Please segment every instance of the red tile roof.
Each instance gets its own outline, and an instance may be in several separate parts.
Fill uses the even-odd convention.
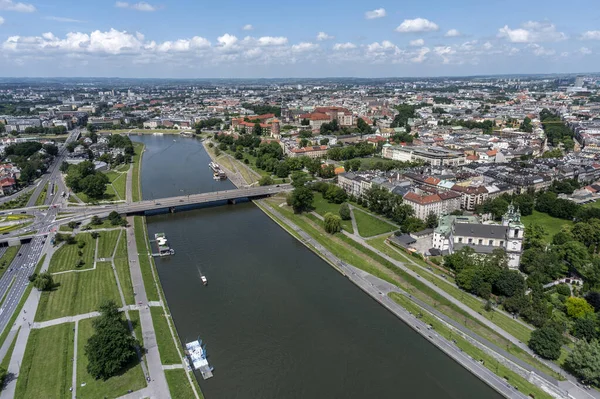
[[[410,193],[405,194],[404,199],[411,202],[417,203],[421,205],[425,205],[434,203],[439,202],[442,200],[439,195],[435,194],[431,195],[421,196],[413,192],[408,192]]]

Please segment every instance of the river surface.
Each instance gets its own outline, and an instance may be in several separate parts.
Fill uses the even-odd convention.
[[[262,399],[289,398],[501,398],[498,394],[432,345],[279,227],[251,202],[148,217],[148,233],[165,232],[176,254],[168,258],[157,258],[158,273],[180,338],[184,343],[200,337],[206,345],[210,363],[215,369],[213,378],[205,381],[196,373],[201,387],[207,399],[252,398]],[[227,189],[233,186],[228,182],[215,182],[208,167],[210,160],[200,143],[194,139],[150,136],[131,137],[146,144],[142,170],[142,189],[144,199]],[[203,286],[200,279],[201,273],[207,276],[210,285]]]

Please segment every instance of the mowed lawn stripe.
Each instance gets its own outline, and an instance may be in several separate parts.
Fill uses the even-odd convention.
[[[105,258],[111,258],[116,248],[118,238],[122,230],[118,229],[114,230],[103,231],[99,232],[98,243],[98,250],[97,259]]]
[[[114,261],[117,273],[125,298],[126,304],[135,304],[135,300],[134,296],[129,264],[128,259],[126,237],[125,231],[123,231],[118,243]]]
[[[88,360],[85,354],[85,346],[88,340],[94,334],[93,324],[94,318],[81,320],[78,327],[77,379],[77,396],[83,398],[115,398],[126,394],[128,390],[135,391],[142,389],[147,385],[139,362],[136,360],[122,373],[112,377],[105,381],[101,380],[95,380],[87,371]],[[85,386],[80,385],[85,382]]]
[[[31,330],[17,382],[15,398],[38,398],[42,399],[53,398],[63,398],[70,397],[69,388],[72,382],[72,361],[74,350],[74,323],[67,323],[40,329]]]
[[[396,227],[388,223],[378,219],[364,212],[354,208],[353,213],[357,224],[358,232],[362,237],[369,237],[395,231]]]
[[[54,282],[58,285],[53,291],[42,292],[35,320],[40,321],[49,320],[62,317],[88,313],[97,310],[102,299],[111,299],[120,304],[120,298],[110,262],[98,262],[96,270],[81,272],[76,272],[54,275]]]
[[[89,233],[83,233],[76,236],[77,243],[73,244],[63,244],[56,252],[51,259],[49,267],[49,272],[52,273],[71,270],[78,270],[89,269],[93,267],[93,263],[96,243]],[[77,267],[77,264],[80,258],[84,261],[84,265]],[[79,248],[78,242],[86,243],[83,248]],[[79,251],[82,251],[82,256],[79,256]]]

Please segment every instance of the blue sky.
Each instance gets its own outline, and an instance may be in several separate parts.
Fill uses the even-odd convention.
[[[365,77],[471,75],[479,74],[597,72],[600,59],[600,8],[595,0],[556,1],[513,0],[397,1],[364,2],[329,0],[292,2],[267,0],[243,1],[108,1],[32,1],[0,0],[0,76],[109,76],[132,77],[304,77],[349,76]]]

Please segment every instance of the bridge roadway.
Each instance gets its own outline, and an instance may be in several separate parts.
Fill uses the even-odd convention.
[[[122,203],[93,206],[78,206],[61,209],[61,212],[72,212],[81,214],[92,215],[115,211],[121,214],[132,214],[146,211],[159,210],[174,207],[178,207],[222,201],[226,201],[247,198],[252,198],[268,196],[291,190],[292,186],[287,184],[276,186],[266,186],[246,188],[234,189],[229,190],[173,197],[127,203]]]

